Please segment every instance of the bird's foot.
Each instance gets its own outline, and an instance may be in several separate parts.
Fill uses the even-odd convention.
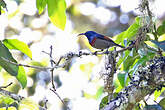
[[[105,49],[101,49],[100,51],[95,51],[93,54],[93,55],[97,55],[99,53],[97,52],[101,52]]]
[[[94,55],[97,55],[98,51],[96,51],[92,54]]]
[[[105,52],[105,54],[109,54],[108,48]]]

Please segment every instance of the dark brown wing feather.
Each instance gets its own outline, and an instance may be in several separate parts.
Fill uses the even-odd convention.
[[[105,39],[111,42],[112,44],[112,46],[117,46],[122,48],[126,48],[125,47],[115,43],[113,40],[106,36],[104,36],[104,40]]]

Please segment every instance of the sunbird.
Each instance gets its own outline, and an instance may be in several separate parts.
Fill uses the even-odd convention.
[[[93,31],[88,31],[84,33],[81,33],[77,36],[84,35],[86,36],[88,40],[90,45],[95,48],[98,49],[105,50],[103,49],[108,49],[110,47],[117,46],[121,48],[125,48],[125,47],[115,43],[115,42],[108,37],[101,34],[97,33]]]

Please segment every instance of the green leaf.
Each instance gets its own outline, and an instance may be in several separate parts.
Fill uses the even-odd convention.
[[[8,105],[13,103],[15,101],[13,99],[8,96],[6,96],[0,95],[0,105],[5,104],[7,104]]]
[[[157,42],[159,41],[151,40],[151,42],[153,42],[155,44],[164,51],[165,51],[165,41]]]
[[[0,65],[0,72],[2,68]]]
[[[113,37],[115,40],[114,41],[118,44],[122,43],[120,44],[123,45],[124,45],[124,42],[123,42],[126,38],[132,40],[134,36],[135,36],[139,29],[142,25],[141,26],[142,22],[141,24],[142,18],[143,17],[136,17],[135,20],[135,22],[125,31]]]
[[[120,92],[123,88],[123,87],[120,82],[118,78],[115,78],[114,82],[113,83],[115,87],[115,91],[116,93]]]
[[[0,66],[4,68],[8,73],[14,76],[16,76],[17,80],[21,83],[23,89],[24,88],[25,88],[27,83],[27,79],[24,68],[20,66],[19,67],[6,61],[7,60],[11,61],[12,62],[17,63],[15,59],[14,59],[6,46],[0,41]]]
[[[118,72],[117,77],[122,87],[126,86],[125,85],[125,81],[126,77],[125,79],[126,74],[119,73]]]
[[[104,96],[106,97],[102,98],[101,102],[99,106],[99,110],[100,110],[106,106],[108,102],[108,96]]]
[[[18,107],[18,110],[39,110],[38,104],[34,102],[34,101],[29,98],[24,99],[26,98],[23,99],[21,100]]]
[[[36,6],[38,10],[39,14],[41,14],[44,10],[46,6],[47,0],[36,0]]]
[[[8,73],[14,76],[16,76],[18,73],[18,66],[17,66],[6,61],[4,59],[11,61],[15,63],[17,63],[15,59],[13,58],[11,53],[9,51],[7,47],[0,41],[0,66],[5,69]]]
[[[0,6],[4,7],[2,8],[8,8],[6,6],[6,2],[5,4],[4,0],[0,0]]]
[[[138,31],[141,26],[141,19],[143,18],[139,17],[136,17],[135,20],[135,22],[126,30],[124,35],[123,38],[125,39],[126,38],[132,40],[132,37],[134,37]]]
[[[157,32],[159,36],[163,35],[165,32],[165,22],[163,22],[163,24],[158,27]]]
[[[129,56],[124,60],[123,65],[123,70],[127,72],[128,72],[129,69],[135,61],[136,59],[137,57],[138,59],[138,55],[133,57]]]
[[[144,56],[138,60],[136,64],[133,66],[132,71],[133,69],[133,74],[136,72],[139,66],[144,64],[145,62],[149,60],[149,58],[146,54],[146,56]]]
[[[0,108],[0,110],[17,110],[16,107],[13,107],[11,106],[7,108],[5,107]]]
[[[155,100],[164,92],[165,88],[164,86],[161,90],[156,90],[154,93],[154,98]]]
[[[124,51],[123,58],[121,57],[117,63],[117,67],[118,66],[129,56],[130,52],[131,51],[128,50]]]
[[[16,77],[17,79],[20,83],[23,89],[26,87],[27,83],[27,76],[26,76],[24,68],[21,66],[19,66],[19,68],[18,73]]]
[[[114,43],[121,44],[119,43],[123,42],[124,38],[123,37],[125,33],[125,32],[126,31],[122,32],[119,34],[113,37],[113,38],[117,40],[113,40],[116,42]]]
[[[32,58],[32,53],[28,46],[28,45],[23,42],[16,39],[6,39],[4,40],[3,41],[4,45],[8,48],[11,49],[15,49],[20,51],[25,54],[31,58]]]
[[[124,52],[124,58],[122,60],[122,64],[120,70],[123,71],[128,72],[129,70],[133,65],[137,58],[139,58],[139,56],[134,48],[130,51],[128,50]],[[120,60],[119,59],[119,61],[120,61]]]
[[[162,109],[165,109],[165,98],[163,98],[159,103],[160,106],[164,108]]]
[[[65,13],[66,9],[66,5],[65,0],[47,0],[48,10],[48,14],[52,23],[59,28],[63,30],[64,30],[66,22],[66,11]]]
[[[91,98],[95,99],[99,99],[103,92],[104,88],[103,87],[99,87],[97,90],[96,94],[93,95],[93,94],[88,93],[84,91],[84,97],[90,99]]]
[[[95,94],[96,99],[99,99],[100,97],[103,93],[104,88],[102,87],[100,87],[97,91],[96,96]]]

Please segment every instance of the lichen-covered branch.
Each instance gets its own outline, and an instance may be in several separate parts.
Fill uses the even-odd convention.
[[[122,110],[120,109],[132,110],[132,109],[135,105],[135,104],[141,100],[143,100],[145,96],[152,93],[156,90],[160,90],[161,88],[165,86],[164,84],[165,82],[165,57],[159,57],[161,58],[156,58],[148,62],[151,63],[145,67],[139,67],[138,71],[134,74],[133,75],[132,79],[128,86],[124,88],[121,92],[119,92],[117,97],[109,102],[109,104],[102,109],[104,110]]]
[[[105,54],[104,65],[100,73],[104,80],[104,91],[108,93],[109,95],[109,99],[112,99],[113,97],[114,85],[112,85],[113,83],[114,74],[116,73],[116,61],[117,53],[110,52],[112,53],[110,53],[106,55]]]

